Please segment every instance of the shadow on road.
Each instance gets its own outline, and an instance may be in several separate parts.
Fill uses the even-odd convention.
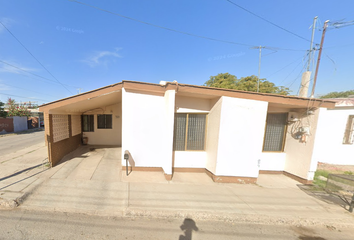
[[[192,240],[192,231],[197,231],[199,230],[194,220],[189,218],[185,218],[183,223],[180,227],[181,229],[184,233],[184,235],[180,235],[179,238],[179,240]]]

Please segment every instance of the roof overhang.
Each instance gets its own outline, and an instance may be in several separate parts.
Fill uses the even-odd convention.
[[[57,112],[64,113],[82,113],[96,107],[112,105],[121,101],[122,88],[131,91],[146,93],[163,95],[166,90],[175,90],[177,96],[188,96],[211,99],[224,96],[238,98],[269,102],[270,104],[287,107],[298,108],[334,108],[336,102],[322,99],[305,98],[294,96],[289,96],[273,94],[252,92],[242,91],[230,89],[213,88],[209,87],[185,84],[181,84],[176,82],[168,82],[164,85],[124,80],[120,83],[115,84],[59,100],[50,103],[44,104],[40,106],[40,111],[51,113]]]

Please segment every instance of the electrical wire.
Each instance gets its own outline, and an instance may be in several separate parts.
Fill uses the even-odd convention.
[[[60,84],[68,91],[72,94],[74,94],[66,87],[65,86],[65,85],[60,82],[49,70],[37,59],[29,50],[14,34],[0,21],[0,24],[10,33],[23,48],[38,62],[43,68],[44,69]]]
[[[303,56],[301,56],[301,57],[290,63],[279,70],[267,76],[266,78],[268,78],[276,74],[286,68],[299,60],[303,58]]]
[[[295,33],[280,26],[279,25],[272,22],[249,10],[237,4],[230,0],[225,0],[228,2],[243,10],[256,17],[261,19],[266,22],[276,27],[293,35],[308,42],[312,42],[311,41]]]
[[[304,60],[305,56],[304,56],[302,60],[302,61],[300,61],[290,73],[279,83],[279,85],[285,81],[297,68],[303,61]]]
[[[39,92],[31,90],[28,90],[28,89],[15,86],[7,84],[0,82],[0,86],[2,85],[15,88],[28,91],[36,93],[43,95],[52,96],[50,97],[61,98],[56,96],[55,96]]]
[[[51,101],[37,98],[35,98],[22,96],[10,94],[0,92],[0,94],[7,96],[11,96],[23,98],[37,100],[48,102],[49,102]]]
[[[17,69],[21,71],[32,75],[42,79],[46,80],[48,81],[42,81],[44,80],[35,79],[37,80],[45,82],[49,81],[50,83],[61,84],[55,81],[39,75],[23,69],[14,65],[9,63],[2,60],[0,60],[0,62],[7,65]],[[77,87],[65,84],[62,84],[67,86],[70,87],[77,88]],[[24,76],[26,76],[25,74]]]
[[[162,26],[144,21],[134,18],[117,13],[101,8],[85,3],[75,0],[69,0],[67,1],[73,2],[101,11],[114,15],[137,22],[154,27],[182,34],[198,38],[200,38],[217,42],[220,42],[229,44],[245,46],[250,47],[254,47],[254,45],[253,45],[242,43],[231,41],[224,40],[200,35],[191,33],[178,30],[167,27]],[[292,51],[304,51],[306,50],[295,49],[281,48],[273,47],[269,47],[277,50]]]

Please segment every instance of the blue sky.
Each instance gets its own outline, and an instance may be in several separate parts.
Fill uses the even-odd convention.
[[[310,44],[312,23],[315,16],[319,18],[314,41],[320,43],[323,24],[326,20],[348,22],[354,20],[354,1],[350,0],[327,1],[285,0],[232,0],[237,4],[257,15],[287,30],[281,29],[224,0],[119,0],[80,0],[80,2],[119,14],[115,15],[68,0],[0,0],[0,20],[23,45],[27,48],[29,52],[4,28],[0,24],[0,101],[5,102],[9,96],[19,101],[36,101],[40,104],[77,94],[79,88],[84,92],[125,80],[131,80],[156,83],[162,80],[169,81],[176,80],[181,83],[201,85],[208,80],[210,76],[228,72],[235,75],[239,78],[258,74],[258,63],[259,51],[254,46],[266,46],[262,51],[261,78],[266,78],[278,85],[289,87],[294,95],[298,92],[302,73],[306,67],[307,55]],[[315,94],[316,96],[333,91],[342,91],[354,89],[353,78],[354,26],[334,28],[331,24],[326,34]],[[233,44],[187,35],[180,32],[241,44]],[[171,31],[154,25],[176,30]]]

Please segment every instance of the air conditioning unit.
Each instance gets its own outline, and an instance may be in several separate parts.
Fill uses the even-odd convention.
[[[288,121],[291,122],[295,122],[299,120],[299,113],[295,112],[289,112],[288,115]]]

